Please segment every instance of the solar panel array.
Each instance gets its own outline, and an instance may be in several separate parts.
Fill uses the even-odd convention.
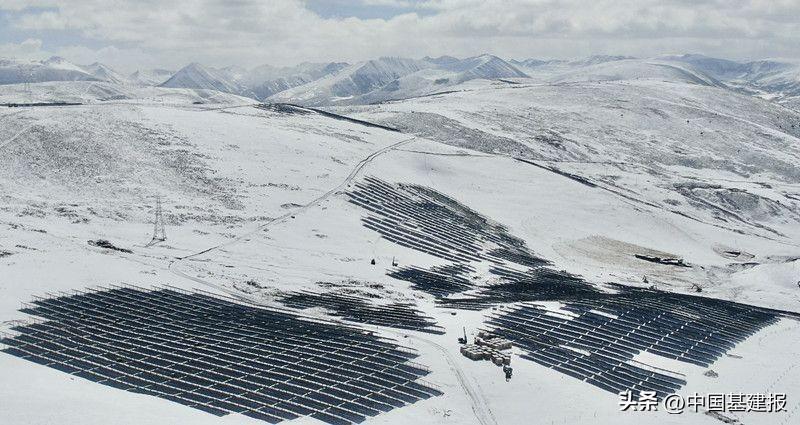
[[[410,266],[397,269],[389,272],[387,275],[396,279],[410,282],[413,289],[428,293],[438,298],[443,298],[453,294],[465,292],[474,288],[474,286],[468,278],[464,276],[469,270],[475,271],[468,265],[458,264],[436,267],[427,270],[416,266]]]
[[[17,335],[3,339],[6,353],[116,388],[160,397],[217,415],[238,413],[273,423],[302,416],[310,416],[331,424],[349,424],[442,393],[420,380],[430,372],[426,367],[411,362],[418,354],[393,342],[356,328],[321,323],[280,312],[247,305],[202,293],[192,293],[169,288],[147,290],[131,287],[115,288],[35,300],[25,312],[44,318],[41,322],[13,327]]]
[[[491,315],[488,322],[496,332],[526,350],[525,358],[609,391],[655,391],[659,398],[686,384],[681,376],[633,361],[638,353],[645,352],[696,365],[707,366],[748,336],[779,319],[776,312],[726,301],[611,285],[614,291],[605,291],[567,272],[554,270],[549,262],[532,254],[523,241],[509,234],[505,227],[482,216],[456,201],[428,188],[412,185],[393,185],[374,178],[367,178],[350,194],[351,202],[369,211],[362,223],[389,241],[450,261],[448,265],[424,268],[411,265],[389,271],[389,277],[410,282],[412,288],[434,296],[438,307],[475,310],[506,305],[502,312]],[[473,279],[477,263],[483,263],[495,280]],[[541,301],[559,301],[564,309],[557,314],[536,303]]]
[[[288,307],[297,309],[318,308],[325,308],[334,316],[340,317],[348,321],[437,334],[443,334],[444,330],[432,318],[425,316],[411,304],[394,302],[386,304],[373,304],[363,297],[331,292],[326,293],[294,292],[281,298],[280,302]]]
[[[464,263],[488,261],[504,269],[508,260],[526,267],[530,264],[548,264],[544,260],[537,258],[527,250],[523,241],[509,234],[505,227],[488,219],[453,199],[429,188],[417,185],[393,185],[373,177],[367,177],[361,182],[356,183],[356,189],[349,192],[350,202],[368,210],[369,214],[362,219],[364,226],[377,232],[388,241],[456,263]]]
[[[514,301],[510,293],[501,294],[495,287],[490,297],[487,293],[467,294],[476,291],[485,291],[469,277],[477,271],[471,263],[489,263],[489,272],[504,283],[515,282],[524,279],[572,281],[576,279],[569,274],[550,270],[548,261],[537,256],[528,249],[524,241],[510,234],[506,227],[485,217],[445,195],[426,187],[416,185],[390,184],[374,177],[366,177],[363,182],[356,183],[356,189],[349,192],[350,202],[369,211],[362,221],[364,226],[377,232],[388,241],[447,260],[452,263],[427,269],[411,265],[389,271],[388,276],[410,282],[413,289],[425,292],[435,297],[439,306],[446,307],[479,310],[497,304]]]
[[[565,272],[543,267],[532,269],[527,273],[506,274],[499,282],[478,288],[466,293],[459,294],[445,298],[437,299],[437,305],[444,308],[450,308],[470,310],[481,310],[500,305],[528,301],[547,301],[589,297],[594,297],[601,292],[594,286],[575,276]]]
[[[644,352],[687,363],[707,367],[747,337],[778,320],[778,315],[771,311],[727,301],[647,290],[620,287],[618,294],[599,293],[560,298],[563,303],[561,310],[555,312],[533,303],[525,303],[505,308],[503,312],[492,315],[487,323],[495,328],[494,332],[526,350],[525,358],[614,393],[626,390],[637,391],[655,391],[659,399],[685,385],[684,379],[633,361],[635,355]]]

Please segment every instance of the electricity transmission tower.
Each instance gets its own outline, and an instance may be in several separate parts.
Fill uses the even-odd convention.
[[[31,87],[31,83],[33,79],[33,70],[29,68],[23,76],[23,70],[19,71],[20,76],[24,83],[24,95],[27,95],[28,101],[29,103],[33,103],[33,96]],[[22,103],[24,102],[19,102]]]
[[[156,200],[156,208],[155,213],[153,235],[151,240],[146,246],[151,246],[166,240],[166,236],[163,215],[161,200],[159,195]]]

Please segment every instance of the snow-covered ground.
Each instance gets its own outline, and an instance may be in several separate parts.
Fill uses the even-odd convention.
[[[168,88],[145,86],[134,84],[122,84],[94,81],[73,81],[69,82],[51,82],[35,83],[27,85],[22,84],[4,85],[0,86],[0,104],[13,103],[50,102],[82,103],[111,102],[122,102],[171,105],[178,104],[254,104],[255,100],[214,90],[178,88]]]
[[[586,82],[553,85],[535,84],[511,84],[485,81],[466,83],[459,92],[370,106],[337,109],[344,113],[386,124],[451,145],[528,160],[532,166],[594,186],[590,192],[606,192],[636,209],[652,209],[686,219],[673,230],[681,234],[694,222],[706,228],[724,229],[730,237],[711,236],[704,244],[707,248],[697,251],[675,235],[646,242],[629,240],[629,229],[620,235],[623,242],[646,246],[663,242],[671,245],[658,248],[704,268],[691,272],[689,281],[679,275],[659,277],[657,270],[600,253],[607,241],[595,238],[558,243],[558,248],[569,258],[580,251],[596,265],[614,264],[616,268],[631,263],[632,280],[647,275],[668,284],[726,287],[727,275],[738,273],[751,262],[780,264],[796,255],[800,226],[798,198],[800,115],[781,106],[719,88],[671,82],[638,81]],[[780,284],[788,291],[777,293],[767,304],[789,308],[797,302],[796,282],[789,280]],[[718,254],[725,251],[750,252],[732,259]]]
[[[360,324],[420,352],[418,361],[433,370],[427,378],[445,394],[370,418],[368,423],[495,424],[540,423],[720,423],[704,413],[620,412],[617,396],[521,357],[523,349],[514,347],[514,377],[507,383],[499,367],[461,357],[456,339],[464,326],[471,338],[495,310],[471,311],[439,308],[435,297],[386,274],[399,268],[447,266],[448,260],[394,243],[363,224],[370,212],[352,202],[352,193],[372,177],[397,187],[429,187],[445,197],[454,211],[466,208],[503,228],[539,257],[595,286],[607,282],[717,298],[796,312],[799,306],[800,168],[798,114],[770,102],[690,81],[631,80],[605,81],[583,78],[556,84],[476,80],[452,87],[454,93],[334,111],[402,129],[399,133],[288,107],[257,108],[234,96],[218,94],[217,105],[193,104],[198,98],[211,103],[201,90],[133,89],[126,100],[100,102],[94,93],[81,106],[0,109],[0,310],[1,332],[30,317],[17,310],[33,296],[118,283],[146,286],[165,284],[216,291],[282,309],[281,296],[298,291],[370,294],[375,305],[407,301],[447,331],[440,335]],[[165,400],[110,388],[0,353],[0,417],[7,423],[149,423],[260,423],[238,414],[220,418]],[[635,360],[686,377],[679,394],[719,392],[787,392],[789,413],[743,413],[736,418],[746,424],[793,423],[798,407],[800,366],[793,352],[800,330],[796,319],[782,318],[734,346],[707,369],[643,352]],[[162,198],[168,240],[149,247],[156,195]],[[486,261],[473,261],[469,277],[479,289],[497,281]],[[93,82],[48,83],[35,95],[47,99],[57,90],[73,93]],[[658,264],[634,257],[638,255],[683,259],[690,267]],[[0,89],[0,100],[31,95],[21,84]],[[96,247],[86,241],[104,239],[132,254]],[[328,310],[308,309],[300,314],[337,321]],[[320,423],[303,417],[293,423]]]

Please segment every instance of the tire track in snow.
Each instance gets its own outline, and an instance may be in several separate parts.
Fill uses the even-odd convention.
[[[429,339],[411,334],[402,334],[420,342],[427,344],[440,352],[448,363],[450,369],[456,377],[460,386],[471,400],[471,408],[479,422],[483,425],[497,425],[497,422],[491,409],[482,393],[474,389],[466,376],[449,351],[443,346]],[[388,331],[392,333],[400,334],[392,331]]]
[[[35,124],[31,124],[21,130],[9,139],[3,142],[0,142],[0,149],[2,149],[16,140],[20,136],[24,133],[31,129]],[[21,114],[24,111],[20,111],[5,115],[4,118]]]
[[[189,259],[243,241],[257,233],[268,229],[268,228],[281,223],[294,216],[320,204],[320,203],[342,190],[355,179],[362,169],[377,157],[398,147],[409,143],[417,139],[416,137],[411,137],[379,149],[360,161],[341,183],[313,200],[280,216],[270,220],[253,230],[238,236],[228,242],[210,247],[195,253],[180,257],[178,261]]]

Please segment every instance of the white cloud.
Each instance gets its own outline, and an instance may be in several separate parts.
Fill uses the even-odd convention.
[[[647,55],[679,51],[699,52],[737,58],[772,56],[800,57],[800,0],[784,0],[431,0],[413,3],[405,0],[359,0],[364,5],[412,6],[418,10],[434,11],[426,14],[407,13],[385,19],[323,18],[308,10],[303,1],[217,0],[189,0],[168,5],[156,0],[126,1],[102,0],[38,1],[38,6],[49,6],[47,10],[23,9],[21,1],[4,0],[1,8],[18,10],[11,24],[17,31],[34,34],[43,30],[69,31],[118,47],[117,52],[94,50],[95,54],[115,57],[119,63],[125,62],[126,53],[131,65],[143,56],[152,55],[158,63],[173,68],[194,60],[214,65],[239,64],[249,66],[265,63],[280,65],[307,60],[356,60],[385,55],[420,56],[444,54],[465,55],[489,52],[509,57],[570,57],[596,53]]]
[[[4,43],[0,44],[0,57],[13,58],[23,60],[34,60],[41,59],[48,54],[42,50],[42,40],[30,38],[25,40],[20,43]]]
[[[368,6],[384,6],[400,8],[405,8],[412,7],[416,4],[412,1],[398,0],[359,0],[359,3]]]
[[[15,23],[15,27],[28,30],[54,30],[77,29],[82,29],[78,26],[70,26],[67,18],[62,13],[51,11],[42,11],[44,12],[26,14],[22,15]]]
[[[162,62],[155,57],[138,48],[123,49],[113,45],[104,47],[97,49],[93,49],[78,45],[71,45],[59,49],[58,55],[66,58],[74,63],[81,64],[90,64],[96,62],[100,62],[126,74],[130,73],[137,69],[160,68]]]
[[[34,8],[49,7],[54,6],[58,4],[58,0],[3,0],[0,4],[0,10],[19,11],[28,8]]]

